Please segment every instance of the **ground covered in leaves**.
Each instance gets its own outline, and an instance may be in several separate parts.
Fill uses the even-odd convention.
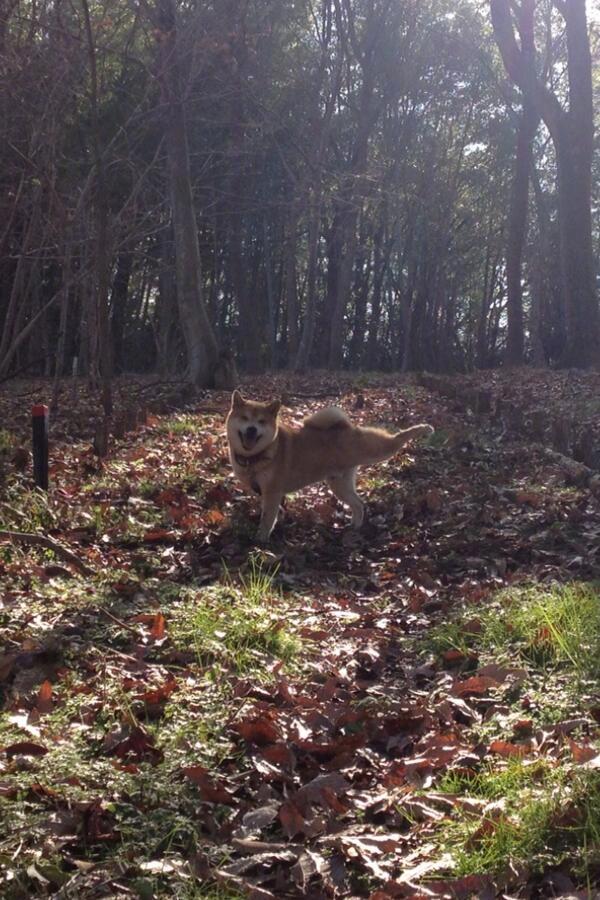
[[[458,411],[451,403],[406,379],[316,375],[302,379],[262,378],[244,386],[250,396],[283,395],[289,421],[332,402],[343,406],[356,421],[396,428],[427,420],[437,428],[429,442],[361,474],[358,489],[368,501],[368,520],[359,535],[348,529],[346,512],[319,486],[290,497],[268,551],[252,544],[258,509],[232,479],[222,432],[226,395],[215,394],[148,419],[148,424],[111,445],[107,459],[94,457],[82,418],[92,399],[66,393],[52,429],[51,490],[47,495],[33,489],[26,449],[28,401],[45,399],[44,384],[11,385],[2,395],[0,530],[42,533],[74,552],[89,572],[84,573],[46,548],[0,542],[0,681],[3,709],[0,727],[0,896],[8,898],[150,898],[395,897],[593,896],[600,881],[600,589],[600,504],[589,484],[568,484],[564,470],[543,447]],[[530,390],[537,392],[543,376],[535,373]]]

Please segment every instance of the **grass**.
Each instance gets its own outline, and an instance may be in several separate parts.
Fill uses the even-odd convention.
[[[443,849],[454,857],[454,873],[458,877],[475,874],[503,875],[509,864],[513,869],[539,874],[568,861],[577,875],[584,879],[590,867],[600,862],[600,773],[596,771],[569,771],[539,760],[530,764],[512,760],[503,770],[495,771],[491,768],[470,778],[447,775],[440,786],[443,791],[488,801],[477,815],[460,814],[444,828]]]
[[[182,590],[179,604],[171,607],[172,626],[171,633],[177,646],[194,650],[198,664],[207,665],[216,661],[237,671],[254,670],[256,675],[272,657],[289,662],[299,650],[299,640],[290,632],[282,599],[274,587],[275,571],[268,572],[261,563],[251,558],[248,570],[240,574],[237,585],[227,572],[221,584],[197,590]]]
[[[453,876],[488,874],[503,880],[509,868],[533,877],[568,862],[569,870],[584,884],[591,868],[600,865],[600,771],[573,765],[568,752],[562,757],[497,760],[488,762],[476,771],[448,771],[441,777],[437,788],[457,799],[455,811],[438,834],[439,850],[453,855]],[[474,616],[472,608],[461,618],[435,628],[428,639],[429,648],[440,655],[449,650],[460,650],[471,667],[475,658],[480,666],[490,662],[516,665],[526,672],[521,688],[503,692],[503,713],[472,728],[473,740],[485,742],[492,734],[514,742],[510,727],[525,716],[540,725],[571,718],[597,693],[600,676],[600,590],[594,582],[515,587],[500,592],[493,603]],[[525,714],[521,701],[525,693],[529,702]],[[470,813],[466,799],[472,801]]]
[[[478,616],[476,626],[470,625],[468,619],[448,623],[435,629],[428,640],[435,653],[450,649],[486,651],[497,657],[517,657],[519,661],[545,672],[563,671],[575,676],[578,687],[586,681],[600,678],[600,587],[596,584],[574,582],[570,584],[549,587],[533,586],[507,590],[500,593],[495,604]]]
[[[40,746],[46,755],[1,756],[3,795],[0,799],[0,896],[13,900],[57,894],[84,896],[94,883],[124,882],[132,896],[189,900],[233,900],[241,895],[235,887],[201,881],[193,870],[194,859],[206,852],[212,871],[226,861],[213,833],[235,816],[234,806],[208,801],[183,769],[203,765],[215,780],[226,779],[243,764],[244,752],[229,726],[249,701],[238,691],[240,672],[252,683],[267,683],[294,660],[301,647],[290,619],[290,605],[277,586],[277,573],[266,557],[251,557],[241,572],[225,572],[211,588],[204,587],[207,578],[219,578],[217,553],[194,583],[185,550],[144,541],[147,531],[158,527],[183,532],[159,495],[171,487],[189,494],[192,511],[202,513],[204,495],[223,475],[222,453],[215,439],[206,437],[206,419],[179,415],[157,427],[154,444],[132,439],[119,457],[108,456],[101,469],[66,452],[72,468],[58,469],[49,494],[30,489],[28,480],[11,470],[1,492],[0,527],[53,533],[99,570],[89,578],[46,565],[52,555],[38,548],[7,544],[0,548],[0,566],[7,609],[0,612],[0,639],[23,658],[1,685],[7,702],[0,718],[0,748],[23,742]],[[157,753],[153,756],[130,751],[122,760],[111,753],[111,739],[131,727],[140,729]],[[45,680],[52,685],[52,709],[36,712],[37,696]],[[163,635],[150,635],[159,610],[167,623]],[[100,811],[98,830],[88,811],[93,803]],[[199,522],[197,542],[210,535]]]
[[[180,415],[169,419],[161,420],[155,427],[157,432],[163,434],[183,436],[190,435],[194,435],[206,428],[206,423],[201,420],[198,416],[186,415]]]
[[[286,603],[275,585],[276,569],[268,570],[263,560],[253,557],[240,575],[225,574],[221,583],[207,590],[154,579],[136,584],[136,594],[114,592],[114,582],[123,583],[127,573],[111,572],[98,577],[91,592],[88,583],[55,581],[36,584],[35,601],[27,606],[30,614],[44,608],[60,633],[61,625],[76,622],[75,644],[62,648],[60,666],[64,673],[55,684],[56,707],[42,718],[39,738],[5,715],[0,720],[0,747],[26,740],[42,743],[49,749],[45,756],[11,766],[2,778],[19,792],[0,806],[0,894],[8,900],[15,900],[58,889],[74,875],[60,854],[37,850],[52,838],[55,819],[74,816],[76,829],[82,828],[83,814],[76,813],[101,793],[104,809],[115,834],[114,840],[86,845],[78,850],[80,858],[100,871],[104,865],[126,869],[140,897],[175,897],[210,900],[233,900],[239,896],[236,890],[197,881],[187,861],[207,839],[197,788],[181,774],[184,766],[202,765],[213,771],[237,752],[226,725],[244,701],[235,695],[226,675],[251,670],[253,679],[267,681],[274,660],[291,660],[300,647],[286,617]],[[161,605],[167,621],[165,651],[158,646],[146,657],[152,668],[157,657],[156,682],[162,684],[161,653],[192,649],[194,658],[185,667],[185,678],[178,673],[183,661],[173,669],[178,689],[167,699],[161,712],[147,713],[137,696],[152,683],[139,684],[122,670],[118,654],[121,643],[132,638],[113,620],[98,615],[98,606],[106,607],[120,619],[135,623],[135,612],[148,610],[148,602]],[[155,766],[143,761],[130,768],[118,765],[104,750],[107,734],[126,723],[139,723],[165,755]],[[230,810],[215,803],[210,814],[215,823],[232,815]],[[28,620],[23,623],[30,641],[45,637]],[[36,783],[51,791],[47,801],[31,794]],[[74,668],[85,662],[86,678]],[[45,889],[34,872],[49,882]],[[142,636],[145,625],[137,625]]]

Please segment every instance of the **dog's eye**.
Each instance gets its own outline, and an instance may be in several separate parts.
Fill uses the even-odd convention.
[[[263,426],[266,424],[266,420],[264,419],[258,419],[258,424]]]
[[[249,419],[248,415],[244,414],[242,414],[241,417],[242,421],[248,422],[249,420]]]

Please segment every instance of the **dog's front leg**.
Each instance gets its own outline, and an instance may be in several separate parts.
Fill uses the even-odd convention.
[[[262,503],[261,518],[257,534],[257,540],[261,542],[267,542],[275,525],[283,495],[279,493],[268,493],[264,492],[262,496]]]

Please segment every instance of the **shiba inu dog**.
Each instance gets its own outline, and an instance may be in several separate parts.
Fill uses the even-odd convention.
[[[361,465],[370,465],[390,458],[411,440],[433,432],[432,425],[419,424],[392,435],[380,429],[353,425],[344,411],[335,407],[320,410],[305,419],[300,428],[293,428],[279,422],[278,416],[281,404],[278,400],[266,403],[246,400],[237,389],[232,396],[231,408],[225,421],[232,467],[241,484],[261,496],[262,509],[257,539],[262,542],[268,541],[276,521],[281,502],[285,494],[324,480],[337,498],[350,507],[353,526],[360,529],[364,516],[364,505],[355,490],[356,469]]]

